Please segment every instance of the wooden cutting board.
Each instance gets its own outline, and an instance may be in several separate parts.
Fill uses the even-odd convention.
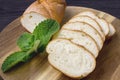
[[[105,19],[109,22],[113,24],[115,27],[117,32],[116,33],[110,40],[106,41],[103,48],[99,54],[99,56],[97,59],[97,65],[94,71],[90,75],[83,79],[84,80],[120,80],[120,20],[110,15],[100,11],[95,10],[88,8],[80,7],[68,6],[66,10],[65,17],[63,21],[64,24],[67,21],[73,16],[78,13],[82,11],[86,11],[87,10],[95,12],[97,15]],[[35,57],[30,61],[18,67],[16,67],[10,71],[6,73],[2,73],[1,68],[0,70],[0,74],[3,78],[5,80],[75,80],[68,77],[67,77],[63,74],[49,65],[49,63],[47,59],[47,53],[43,53],[45,54],[41,54]],[[19,19],[20,18],[18,18],[8,25],[0,34],[0,68],[1,66],[3,61],[7,56],[13,52],[14,52],[19,50],[16,44],[16,41],[21,34],[26,31],[21,25]]]

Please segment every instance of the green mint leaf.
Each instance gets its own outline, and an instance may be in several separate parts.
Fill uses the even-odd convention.
[[[34,52],[38,53],[38,48],[40,44],[40,40],[36,40],[33,47],[26,53],[32,54],[30,53]]]
[[[60,27],[59,23],[54,20],[50,19],[48,19],[40,23],[39,24],[35,29],[33,33],[34,34],[26,33],[22,34],[17,41],[17,44],[22,51],[16,52],[7,57],[3,63],[1,68],[3,72],[5,72],[9,70],[16,65],[20,63],[23,63],[28,61],[32,58],[39,52],[45,51],[44,50],[45,48],[48,43],[53,35],[54,34],[58,31]]]
[[[2,65],[2,69],[4,73],[5,72],[11,68],[15,65],[19,63],[17,62],[24,62],[24,60],[25,62],[24,57],[26,57],[26,53],[25,55],[26,52],[20,51],[21,52],[16,52],[7,57]]]
[[[27,51],[33,47],[34,43],[34,39],[35,39],[33,35],[29,33],[26,32],[22,34],[17,41],[17,44],[22,51]]]
[[[7,57],[3,63],[1,68],[3,72],[5,72],[9,70],[16,65],[20,63],[23,63],[28,61],[36,55],[36,52],[35,51],[37,50],[38,46],[40,43],[40,42],[41,41],[37,40],[32,48],[28,51],[27,52],[23,51],[16,52]]]
[[[38,24],[38,27],[37,25],[33,33],[33,35],[34,35],[36,40],[40,40],[41,44],[39,46],[39,50],[40,52],[44,51],[45,48],[48,43],[53,35],[54,34],[59,30],[60,26],[58,22],[54,20],[50,19],[46,19],[48,20],[45,20],[42,22]]]

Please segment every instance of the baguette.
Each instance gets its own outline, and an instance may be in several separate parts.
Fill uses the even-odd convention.
[[[44,17],[38,13],[34,12],[29,12],[31,13],[27,13],[22,16],[21,19],[22,26],[30,32],[32,33],[37,25],[41,22],[47,19],[47,18]]]
[[[39,23],[44,19],[50,18],[55,20],[59,22],[60,24],[64,16],[66,5],[66,4],[65,0],[39,0],[34,2],[25,10],[24,14],[23,12],[23,17],[22,15],[20,22],[21,20],[21,23],[25,29],[26,29],[30,32],[32,33],[34,29],[36,26],[37,25],[31,25],[27,23],[31,23],[31,21],[35,22],[37,18],[34,18],[34,20],[29,21],[28,17],[26,20],[26,17],[31,14],[31,12],[35,12],[39,14],[41,17],[42,15],[41,19],[43,19],[39,21]],[[32,17],[31,19],[33,19]]]
[[[79,21],[87,23],[93,26],[99,33],[102,38],[103,42],[105,40],[105,36],[104,33],[103,33],[101,28],[95,20],[88,16],[79,16],[81,15],[77,16],[79,15],[76,16],[69,20],[69,22],[74,22]]]
[[[72,78],[79,78],[79,79],[84,77],[91,73],[95,68],[96,63],[95,59],[91,54],[91,53],[86,50],[86,49],[81,46],[78,46],[69,41],[70,40],[64,39],[56,39],[52,41],[51,41],[48,45],[46,49],[47,52],[51,54],[48,55],[48,60],[53,67],[54,67],[66,75]]]
[[[99,49],[100,50],[101,50],[103,45],[103,41],[100,35],[97,31],[98,30],[94,29],[95,28],[90,25],[86,23],[80,22],[68,22],[70,23],[66,23],[62,28],[63,29],[68,29],[73,30],[82,31],[91,36],[95,41],[96,42]]]
[[[66,5],[66,4],[65,0],[39,0],[34,2],[25,10],[24,14],[27,13],[28,13],[32,11],[36,12],[47,18],[51,18],[56,20],[60,23],[62,20],[64,16]]]
[[[93,38],[92,38],[84,32],[80,31],[78,31],[66,30],[62,29],[58,34],[57,38],[61,38],[68,39],[75,44],[78,45],[82,46],[92,53],[93,56],[96,57],[98,56],[98,52],[99,52],[97,45],[94,40]]]
[[[104,33],[106,37],[109,33],[109,28],[108,24],[104,19],[100,18],[93,13],[94,12],[88,11],[84,11],[86,12],[82,12],[77,15],[78,16],[88,16],[96,20],[102,29],[102,30]]]
[[[68,77],[80,79],[87,76],[89,74],[93,71],[96,65],[96,60],[95,60],[98,55],[98,53],[101,49],[105,40],[105,38],[110,37],[115,34],[115,30],[114,26],[103,19],[100,18],[95,15],[95,14],[88,11],[88,12],[79,13],[78,15],[74,17],[70,20],[66,24],[62,26],[61,30],[55,35],[54,34],[53,40],[47,46],[46,51],[49,55],[48,56],[48,60],[51,65],[55,68],[62,72],[64,74],[68,76]],[[109,23],[109,27],[108,25]],[[102,32],[101,30],[102,28]]]

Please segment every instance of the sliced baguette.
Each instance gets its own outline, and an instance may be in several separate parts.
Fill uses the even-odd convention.
[[[100,51],[103,45],[103,42],[101,37],[100,34],[95,30],[97,29],[95,29],[90,25],[86,23],[80,22],[71,22],[67,23],[61,28],[66,29],[67,29],[79,31],[82,31],[91,36],[95,41],[96,42],[99,49]],[[68,35],[69,35],[69,34],[68,33]]]
[[[96,57],[98,56],[98,52],[99,52],[97,45],[94,40],[93,38],[92,38],[84,32],[80,31],[78,31],[66,30],[62,29],[58,34],[57,38],[62,38],[69,39],[71,41],[75,44],[83,46],[85,48],[92,53],[93,56]]]
[[[78,17],[78,15],[69,20],[69,22],[74,22],[79,21],[87,23],[93,26],[100,34],[100,37],[101,35],[103,42],[105,40],[105,36],[104,33],[103,33],[101,28],[95,20],[88,16],[83,16],[79,15]]]
[[[27,13],[22,16],[20,20],[23,27],[28,30],[28,31],[32,33],[37,25],[42,21],[46,20],[46,18],[38,13],[34,12],[29,12],[31,13]]]
[[[47,53],[51,53],[48,56],[48,60],[53,67],[54,67],[66,75],[72,78],[82,78],[86,76],[91,73],[94,69],[96,64],[95,58],[84,48],[82,46],[78,46],[74,44],[68,40],[62,39],[56,39],[52,41],[51,41],[48,45],[46,49]]]
[[[110,30],[107,37],[108,38],[112,37],[115,33],[116,31],[113,25],[109,23],[109,28]]]
[[[109,33],[109,28],[108,24],[104,19],[100,18],[94,14],[95,13],[88,11],[84,11],[86,12],[82,12],[77,15],[78,16],[88,16],[96,20],[99,24],[102,29],[103,33],[104,31],[104,33],[106,37]]]

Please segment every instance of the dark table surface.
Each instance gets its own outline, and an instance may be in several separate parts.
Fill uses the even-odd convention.
[[[28,6],[29,5],[34,1],[36,0],[0,0],[0,30],[1,32],[3,28],[15,19],[19,17]],[[77,6],[87,7],[97,9],[108,13],[118,18],[120,18],[120,0],[66,0],[68,5]]]

